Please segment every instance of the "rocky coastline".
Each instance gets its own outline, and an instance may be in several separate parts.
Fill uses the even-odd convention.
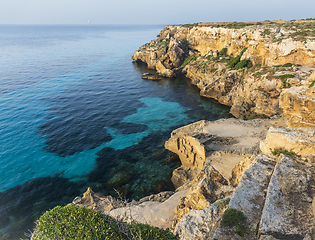
[[[309,28],[315,30],[315,21],[294,22],[277,21],[257,23],[226,23],[167,26],[161,31],[157,38],[139,48],[131,59],[146,63],[148,68],[155,69],[157,74],[145,74],[142,78],[157,81],[162,77],[173,77],[180,74],[187,76],[199,89],[202,96],[212,98],[223,104],[231,107],[231,113],[235,118],[212,121],[202,120],[174,130],[164,147],[179,156],[182,165],[173,171],[172,182],[177,190],[173,191],[163,192],[130,202],[94,193],[90,188],[80,197],[75,198],[71,205],[80,205],[122,221],[135,221],[170,230],[181,240],[202,239],[222,240],[233,239],[252,239],[267,240],[288,239],[315,240],[315,85],[315,34],[309,34]],[[226,224],[226,220],[234,210],[243,217],[232,224]]]

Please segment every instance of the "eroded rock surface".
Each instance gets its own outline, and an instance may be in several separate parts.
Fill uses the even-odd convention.
[[[178,235],[181,240],[204,239],[209,239],[213,236],[214,232],[218,226],[219,221],[230,200],[229,198],[225,199],[219,200],[214,203],[209,205],[203,209],[195,210],[191,210],[188,214],[181,218],[180,222],[176,226],[174,234]]]
[[[139,48],[132,57],[133,60],[147,63],[148,67],[157,70],[158,74],[167,77],[173,77],[179,74],[185,74],[200,90],[200,95],[215,99],[220,103],[231,107],[231,114],[238,118],[244,118],[255,115],[264,115],[271,116],[281,113],[279,106],[279,96],[283,90],[292,86],[309,86],[315,78],[310,76],[315,69],[315,38],[308,36],[307,41],[292,37],[294,32],[289,25],[280,27],[280,32],[276,33],[278,28],[272,32],[264,24],[249,26],[239,29],[210,26],[200,24],[192,27],[180,26],[166,26],[160,33],[157,39]],[[252,63],[248,67],[240,68],[231,67],[228,63],[233,57],[237,57],[242,52],[239,60],[247,60]],[[271,29],[276,26],[270,24]]]
[[[233,208],[239,211],[243,212],[246,217],[249,224],[249,229],[247,239],[254,238],[256,237],[254,233],[256,232],[260,219],[264,205],[265,200],[266,196],[266,192],[269,182],[270,178],[272,174],[275,163],[274,159],[266,155],[258,155],[248,169],[244,173],[232,197],[228,208]],[[232,236],[237,237],[232,228],[228,227],[219,227],[214,234],[214,238],[221,240],[229,239]]]
[[[279,100],[280,106],[283,110],[284,113],[288,116],[289,120],[289,126],[296,128],[301,127],[306,127],[315,128],[315,111],[314,113],[315,105],[315,87],[292,87],[282,92]],[[309,78],[312,79],[314,78]]]
[[[266,235],[271,235],[277,238],[284,239],[303,239],[308,233],[314,240],[315,236],[315,222],[312,204],[315,196],[314,171],[311,167],[283,155],[282,154],[276,166],[269,185],[263,212],[259,227],[259,233]]]
[[[290,151],[294,154],[300,155],[300,157],[308,159],[311,163],[315,161],[315,129],[305,128],[294,129],[292,128],[279,128],[271,127],[267,133],[266,139],[260,143],[261,151],[265,154],[272,155],[272,152],[276,150],[276,149],[281,150],[285,150]]]

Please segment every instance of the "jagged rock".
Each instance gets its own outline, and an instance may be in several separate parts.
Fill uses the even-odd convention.
[[[279,149],[291,151],[299,155],[304,158],[308,158],[312,163],[315,159],[315,138],[314,140],[315,133],[315,129],[305,128],[294,129],[292,128],[280,128],[270,127],[267,133],[266,139],[260,143],[260,147],[261,151],[265,154],[272,155],[272,150]]]
[[[89,187],[85,193],[83,193],[83,197],[82,198],[78,197],[75,198],[71,204],[72,205],[78,205],[83,206],[89,209],[98,211],[111,210],[115,208],[122,207],[126,205],[124,201],[114,198],[111,196],[104,196],[98,193],[93,192],[91,188]]]
[[[236,188],[229,205],[228,208],[233,208],[244,213],[247,218],[247,223],[248,221],[250,232],[249,230],[248,235],[245,239],[256,239],[255,233],[263,210],[263,206],[265,201],[266,195],[266,190],[275,165],[274,159],[266,155],[261,154],[256,156],[254,161],[250,166],[244,173],[237,188]],[[219,227],[214,234],[214,238],[217,238],[218,240],[233,239],[232,236],[236,237],[232,227]]]
[[[249,60],[254,64],[260,64],[263,66],[272,66],[290,63],[304,65],[313,65],[315,62],[315,43],[313,39],[308,38],[306,43],[292,39],[290,35],[290,31],[285,28],[276,28],[274,33],[269,35],[261,36],[266,27],[256,25],[247,27],[240,29],[235,29],[211,27],[203,27],[199,25],[190,29],[183,26],[168,26],[163,29],[159,35],[159,38],[143,46],[134,54],[132,58],[137,61],[142,61],[147,63],[149,68],[155,68],[159,74],[168,77],[172,77],[176,75],[182,65],[185,56],[194,56],[196,60],[189,62],[182,70],[191,81],[200,88],[200,94],[203,96],[216,99],[220,103],[231,107],[231,112],[235,117],[240,118],[263,114],[269,116],[279,114],[279,96],[283,88],[284,83],[279,77],[266,74],[255,75],[243,70],[234,71],[228,68],[225,64],[208,61],[210,55],[215,58],[218,57],[219,50],[226,48],[228,55],[232,54],[236,56],[246,47],[247,49],[242,56],[241,60],[245,59]],[[299,86],[307,84],[301,77],[296,76],[287,80],[286,84]],[[182,38],[188,40],[189,46],[181,43]],[[293,66],[291,70],[297,73],[297,67]],[[277,38],[281,38],[281,41],[273,41],[273,37]],[[282,40],[283,36],[290,36],[287,38]],[[313,78],[309,78],[308,82],[312,81]]]
[[[175,74],[174,70],[169,69],[168,70],[165,66],[161,61],[158,61],[155,67],[156,67],[157,73],[162,76],[167,77],[169,77],[170,78],[175,76]]]
[[[251,165],[255,158],[254,156],[245,156],[247,157],[243,157],[241,161],[236,164],[232,170],[232,175],[230,179],[230,182],[233,187],[237,187],[241,178],[242,177],[245,170],[247,170],[250,165]]]
[[[169,57],[169,61],[171,65],[173,68],[177,68],[180,67],[183,62],[185,54],[185,48],[181,43],[179,40],[172,38],[169,44],[167,55]]]
[[[180,219],[190,212],[193,209],[201,209],[218,200],[218,199],[222,199],[231,196],[235,189],[231,186],[219,183],[220,182],[215,182],[209,177],[204,177],[198,184],[190,188],[186,196],[180,199],[178,206],[176,207],[174,220],[173,218],[171,225],[174,226],[180,221]]]
[[[172,181],[176,188],[183,186],[182,190],[192,186],[190,185],[184,185],[191,181],[205,165],[207,161],[211,161],[211,163],[226,179],[230,178],[232,169],[236,163],[240,161],[242,157],[228,156],[230,154],[238,155],[253,154],[258,153],[259,149],[259,142],[263,139],[264,135],[260,133],[264,131],[262,122],[257,120],[251,121],[246,121],[234,119],[226,119],[213,122],[201,121],[182,127],[173,131],[169,140],[165,142],[165,148],[177,154],[180,158],[182,166],[177,169],[173,172]],[[220,151],[220,157],[218,155]]]
[[[277,28],[275,32],[276,34],[279,33],[280,33],[281,29],[282,28],[278,27]]]
[[[199,169],[195,168],[189,168],[183,165],[173,171],[172,175],[171,180],[176,190],[177,189],[187,183],[190,183],[198,174],[200,171]],[[191,184],[188,185],[184,187],[186,188],[181,188],[181,190],[187,189],[187,188],[191,187]]]
[[[140,203],[146,202],[148,201],[163,202],[169,198],[175,193],[171,191],[164,191],[166,192],[161,192],[157,194],[153,194],[140,199],[139,202]]]
[[[315,196],[315,184],[314,171],[309,166],[292,159],[284,155],[280,155],[280,159],[277,163],[268,188],[267,195],[259,227],[259,231],[261,234],[278,236],[282,239],[303,239],[308,233],[313,239],[315,236],[315,223],[314,214],[312,210],[312,203]]]
[[[158,76],[154,74],[148,73],[144,73],[142,76],[143,79],[145,79],[157,81],[161,80],[161,77]]]
[[[210,239],[218,225],[219,219],[220,221],[221,216],[229,202],[229,198],[225,199],[219,200],[214,203],[209,205],[202,209],[196,210],[192,210],[186,215],[182,218],[175,228],[174,234],[178,236],[180,240],[204,239]]]
[[[315,72],[314,70],[307,80],[310,82],[314,81],[315,79]]]
[[[308,127],[315,128],[315,115],[314,111],[315,107],[315,97],[314,90],[315,92],[315,87],[308,88],[306,87],[292,87],[287,89],[281,93],[279,100],[279,104],[282,109],[284,113],[289,119],[289,126],[294,128],[303,127]]]

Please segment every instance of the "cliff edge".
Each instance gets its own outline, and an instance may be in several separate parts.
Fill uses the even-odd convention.
[[[231,113],[238,118],[243,118],[259,115],[272,116],[281,113],[282,109],[288,108],[279,106],[279,98],[283,91],[291,87],[304,88],[309,88],[314,80],[311,76],[315,68],[315,39],[314,35],[315,21],[293,21],[289,22],[281,21],[252,23],[238,23],[196,24],[189,25],[167,26],[161,31],[157,38],[142,46],[132,56],[133,60],[146,63],[148,68],[156,69],[158,75],[166,77],[173,77],[179,74],[185,74],[199,89],[202,96],[212,98],[223,104],[231,107]]]

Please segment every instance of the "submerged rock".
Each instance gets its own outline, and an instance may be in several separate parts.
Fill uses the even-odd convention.
[[[144,73],[142,76],[143,79],[145,79],[157,81],[161,80],[161,77],[158,76],[154,74],[148,73]]]

